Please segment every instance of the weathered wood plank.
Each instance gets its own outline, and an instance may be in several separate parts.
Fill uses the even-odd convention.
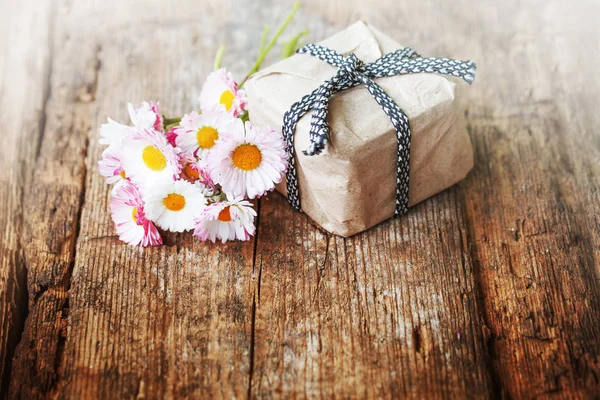
[[[276,195],[261,200],[259,231],[255,242],[204,246],[187,235],[169,236],[165,247],[140,251],[117,242],[108,212],[108,190],[95,168],[101,149],[96,143],[96,130],[107,114],[125,120],[124,102],[159,98],[173,115],[190,109],[220,41],[230,45],[225,62],[243,73],[250,60],[262,22],[282,16],[289,7],[272,2],[154,2],[141,13],[137,4],[115,1],[97,2],[58,2],[48,120],[36,169],[47,173],[36,175],[25,208],[25,263],[29,270],[30,311],[13,366],[11,388],[12,397],[235,397],[428,397],[489,396],[524,398],[555,396],[589,398],[599,394],[600,226],[598,114],[595,110],[600,84],[589,80],[599,59],[600,39],[592,17],[599,7],[586,0],[569,7],[557,1],[483,3],[461,0],[452,3],[424,2],[399,6],[394,2],[307,1],[302,15],[317,40],[361,17],[423,53],[476,59],[480,66],[468,113],[477,159],[476,169],[464,182],[414,208],[406,217],[385,223],[349,240],[324,235]]]
[[[20,343],[17,348],[13,364],[10,397],[41,398],[55,393],[62,373],[62,356],[67,329],[70,284],[86,168],[85,161],[90,125],[90,102],[93,98],[96,84],[96,73],[98,65],[95,47],[82,46],[79,38],[74,34],[69,35],[66,25],[55,24],[50,45],[54,50],[61,49],[61,53],[54,51],[51,67],[49,99],[45,111],[46,117],[42,140],[35,166],[36,172],[27,191],[23,205],[25,223],[22,240],[29,298],[29,311]],[[57,15],[64,13],[64,8],[58,8]],[[63,49],[73,49],[69,56]]]
[[[160,2],[135,25],[129,25],[130,5],[116,1],[97,8],[87,3],[73,4],[57,17],[57,25],[64,26],[64,41],[58,41],[55,62],[60,64],[76,56],[80,60],[52,76],[53,85],[60,83],[76,91],[80,84],[69,79],[87,65],[95,66],[94,88],[84,109],[75,103],[75,117],[86,124],[78,133],[86,141],[89,137],[88,160],[81,167],[86,169],[80,232],[75,251],[76,256],[66,291],[61,291],[63,304],[52,304],[53,309],[68,311],[68,335],[61,339],[52,388],[43,387],[41,393],[70,398],[94,398],[146,396],[155,398],[193,396],[209,392],[224,398],[242,397],[247,393],[251,328],[251,305],[254,287],[250,276],[254,246],[253,242],[222,245],[202,245],[187,235],[174,235],[167,238],[167,246],[143,251],[123,244],[116,238],[108,210],[109,188],[95,170],[102,149],[97,143],[97,129],[108,115],[126,121],[125,101],[153,97],[172,107],[165,111],[175,114],[189,110],[210,67],[216,41],[213,36],[207,49],[204,44],[211,33],[201,28],[208,19],[205,8],[196,7],[187,25],[171,24],[180,13],[169,4]],[[15,388],[15,393],[34,395],[22,384]],[[21,379],[20,372],[15,370],[13,383]],[[78,135],[65,141],[78,144]],[[48,333],[41,332],[30,336],[45,337]],[[62,104],[61,108],[73,109],[71,104]],[[107,21],[101,31],[93,30]]]
[[[420,205],[406,217],[382,224],[365,234],[346,239],[321,234],[305,217],[292,210],[280,195],[261,201],[261,219],[257,248],[258,285],[254,343],[253,396],[368,398],[422,396],[458,398],[469,396],[488,397],[494,388],[487,369],[485,331],[478,309],[472,264],[469,258],[460,204],[456,200],[456,190],[452,190]]]
[[[465,185],[464,197],[469,226],[468,235],[485,305],[484,312],[491,331],[490,349],[501,386],[507,395],[514,398],[534,398],[552,395],[567,398],[594,398],[600,393],[600,324],[600,288],[598,284],[600,237],[599,209],[600,203],[600,150],[596,126],[600,122],[594,104],[600,96],[599,80],[590,80],[593,66],[600,61],[600,35],[591,16],[600,11],[597,5],[585,2],[570,5],[554,2],[544,6],[543,20],[533,18],[532,11],[523,12],[518,6],[501,11],[513,14],[517,20],[530,19],[530,24],[519,24],[517,32],[501,41],[486,42],[489,64],[498,65],[508,58],[514,61],[503,69],[491,68],[482,71],[485,81],[497,83],[494,95],[490,91],[478,92],[469,115],[477,157],[475,170]],[[501,48],[511,49],[510,55],[503,54]],[[505,79],[509,75],[520,79]]]
[[[399,40],[432,54],[464,55],[479,60],[481,67],[470,109],[478,162],[475,172],[457,189],[465,210],[456,214],[461,231],[468,231],[468,247],[473,251],[475,272],[466,275],[476,286],[475,295],[484,298],[484,331],[490,343],[479,348],[484,352],[473,354],[490,360],[491,387],[496,393],[518,398],[528,398],[556,393],[585,398],[598,393],[600,334],[597,322],[599,289],[594,269],[598,266],[598,181],[598,161],[597,132],[585,128],[594,126],[593,101],[600,91],[597,84],[590,87],[591,70],[578,73],[574,83],[571,74],[578,69],[578,53],[590,55],[590,70],[598,59],[598,33],[590,16],[591,2],[568,8],[559,2],[548,5],[513,3],[499,5],[466,3],[439,5],[440,19],[397,19],[396,4],[384,2],[375,7],[344,8],[343,2],[328,2],[329,10],[338,10],[333,20],[346,23],[356,13],[391,33],[397,31]],[[352,307],[332,313],[337,322],[323,321],[322,311],[315,307],[315,299],[307,296],[317,291],[314,277],[295,282],[297,274],[317,274],[315,265],[300,267],[295,262],[319,247],[319,240],[295,240],[309,236],[298,222],[285,226],[297,234],[280,249],[273,243],[285,230],[259,234],[258,248],[276,252],[274,258],[266,257],[259,284],[262,303],[266,297],[266,310],[257,307],[253,379],[256,395],[270,390],[299,395],[309,394],[356,393],[356,387],[376,391],[382,383],[399,382],[390,377],[356,373],[372,353],[364,350],[367,334],[350,335],[352,345],[344,345],[344,332],[355,319]],[[434,396],[441,393],[436,383],[450,383],[455,395],[466,388],[453,374],[414,385],[400,385],[399,392],[404,394],[412,388]],[[377,240],[377,229],[390,231],[395,223],[387,223],[360,237],[377,243],[368,247],[378,255],[368,266],[377,269],[395,243]],[[446,266],[451,258],[429,253],[431,244],[421,241],[416,232],[409,230],[410,243],[415,243],[433,259],[416,263],[422,267],[439,262]],[[419,8],[403,7],[402,15],[430,15],[430,5],[419,4]],[[438,217],[448,211],[441,194],[432,200]],[[331,297],[346,305],[343,287],[338,282]],[[326,340],[338,339],[334,345],[323,343],[323,326],[335,325],[334,333],[325,335]],[[432,376],[443,364],[439,359],[421,373]],[[579,83],[578,95],[559,96]],[[268,275],[270,263],[285,276]],[[568,127],[570,123],[580,124],[576,138]],[[348,360],[343,348],[361,356]],[[484,33],[480,36],[468,34],[463,27]],[[528,45],[542,31],[550,40],[539,39]],[[498,68],[508,60],[518,60],[508,68]],[[434,295],[432,284],[421,296]],[[379,19],[381,14],[391,18],[393,25]],[[419,207],[405,219],[418,218]],[[542,20],[535,17],[543,7],[546,11]],[[453,35],[431,35],[440,29]],[[414,256],[406,250],[399,261]],[[345,259],[350,274],[354,261]],[[466,14],[454,13],[455,9],[472,10]],[[344,377],[336,388],[334,376]],[[338,356],[327,362],[328,351]],[[471,379],[466,390],[476,387]],[[358,294],[351,298],[357,302],[362,298]],[[373,283],[387,283],[379,277]],[[443,268],[437,278],[444,280]],[[333,376],[320,375],[324,369]],[[458,289],[450,286],[443,293]],[[421,312],[430,308],[420,304]],[[448,311],[457,312],[452,304]],[[286,290],[291,285],[299,290]]]
[[[2,230],[0,244],[0,397],[4,397],[8,389],[11,361],[16,346],[20,337],[27,310],[26,271],[24,267],[23,252],[20,241],[23,228],[23,213],[24,189],[30,181],[38,146],[39,137],[43,128],[50,55],[47,38],[49,34],[51,14],[49,2],[34,7],[33,1],[13,2],[3,1],[1,7],[3,11],[0,15],[0,55],[0,125],[2,129],[2,145],[0,149],[0,224]]]

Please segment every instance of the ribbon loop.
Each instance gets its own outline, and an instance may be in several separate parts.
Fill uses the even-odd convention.
[[[422,58],[411,48],[404,48],[385,55],[371,63],[365,64],[353,53],[345,57],[335,50],[314,44],[309,44],[296,51],[301,54],[308,54],[339,68],[337,72],[311,93],[292,105],[289,111],[284,114],[282,131],[288,148],[289,158],[289,166],[286,177],[287,183],[288,200],[296,209],[300,210],[300,202],[295,163],[295,153],[293,136],[298,120],[312,108],[311,125],[309,135],[310,145],[303,153],[308,156],[318,155],[325,149],[329,140],[329,126],[327,122],[329,100],[334,93],[359,85],[364,85],[391,121],[397,134],[398,154],[395,215],[403,214],[408,210],[409,196],[410,140],[411,136],[409,120],[401,108],[372,80],[382,77],[416,73],[437,73],[458,77],[471,84],[475,76],[476,64],[472,61],[462,61],[445,58]]]

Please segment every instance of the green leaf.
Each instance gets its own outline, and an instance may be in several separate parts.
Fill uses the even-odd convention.
[[[299,44],[300,39],[305,36],[310,32],[308,30],[304,30],[295,36],[290,40],[284,43],[282,47],[282,54],[281,59],[285,59],[291,56],[301,47]]]
[[[293,18],[294,15],[301,6],[301,2],[296,2],[288,15],[277,31],[272,39],[265,46],[261,46],[261,50],[254,64],[244,79],[239,85],[238,87],[241,88],[249,77],[253,74],[257,72],[262,64],[265,58],[289,24]],[[263,35],[266,39],[265,31],[263,29]]]

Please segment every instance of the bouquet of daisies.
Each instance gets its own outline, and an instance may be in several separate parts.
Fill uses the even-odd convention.
[[[130,125],[124,125],[109,118],[100,128],[100,143],[107,146],[99,163],[99,171],[112,186],[111,213],[119,238],[130,245],[153,246],[162,244],[160,230],[175,232],[193,231],[193,235],[204,241],[248,240],[255,232],[254,220],[257,215],[250,201],[271,191],[284,178],[287,167],[287,153],[281,135],[269,127],[257,126],[248,121],[246,96],[242,87],[244,80],[239,86],[225,68],[219,68],[223,50],[221,46],[215,60],[215,70],[206,79],[201,90],[199,100],[200,110],[191,112],[180,118],[167,119],[163,116],[158,102],[143,101],[137,109],[129,103]],[[268,28],[264,30],[258,58],[248,76],[257,71],[265,57],[290,21],[297,8],[298,3],[270,42],[266,43]],[[285,44],[283,57],[293,53],[304,31]]]

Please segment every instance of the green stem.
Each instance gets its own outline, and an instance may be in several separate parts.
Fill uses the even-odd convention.
[[[265,48],[266,42],[270,27],[268,26],[270,25],[265,25],[263,28],[263,32],[262,32],[260,44],[259,49],[259,55]]]
[[[225,49],[225,45],[223,44],[221,44],[216,53],[214,62],[213,66],[213,70],[215,71],[219,69],[221,65],[221,63],[224,53]]]
[[[179,124],[181,119],[181,117],[179,117],[167,118],[163,116],[163,125],[166,127],[173,125],[173,126]]]
[[[238,87],[241,88],[250,76],[255,73],[259,70],[261,65],[265,58],[289,24],[297,10],[300,8],[301,4],[300,2],[296,2],[287,17],[279,28],[275,35],[262,51],[260,51],[256,61],[245,78],[239,85]]]

